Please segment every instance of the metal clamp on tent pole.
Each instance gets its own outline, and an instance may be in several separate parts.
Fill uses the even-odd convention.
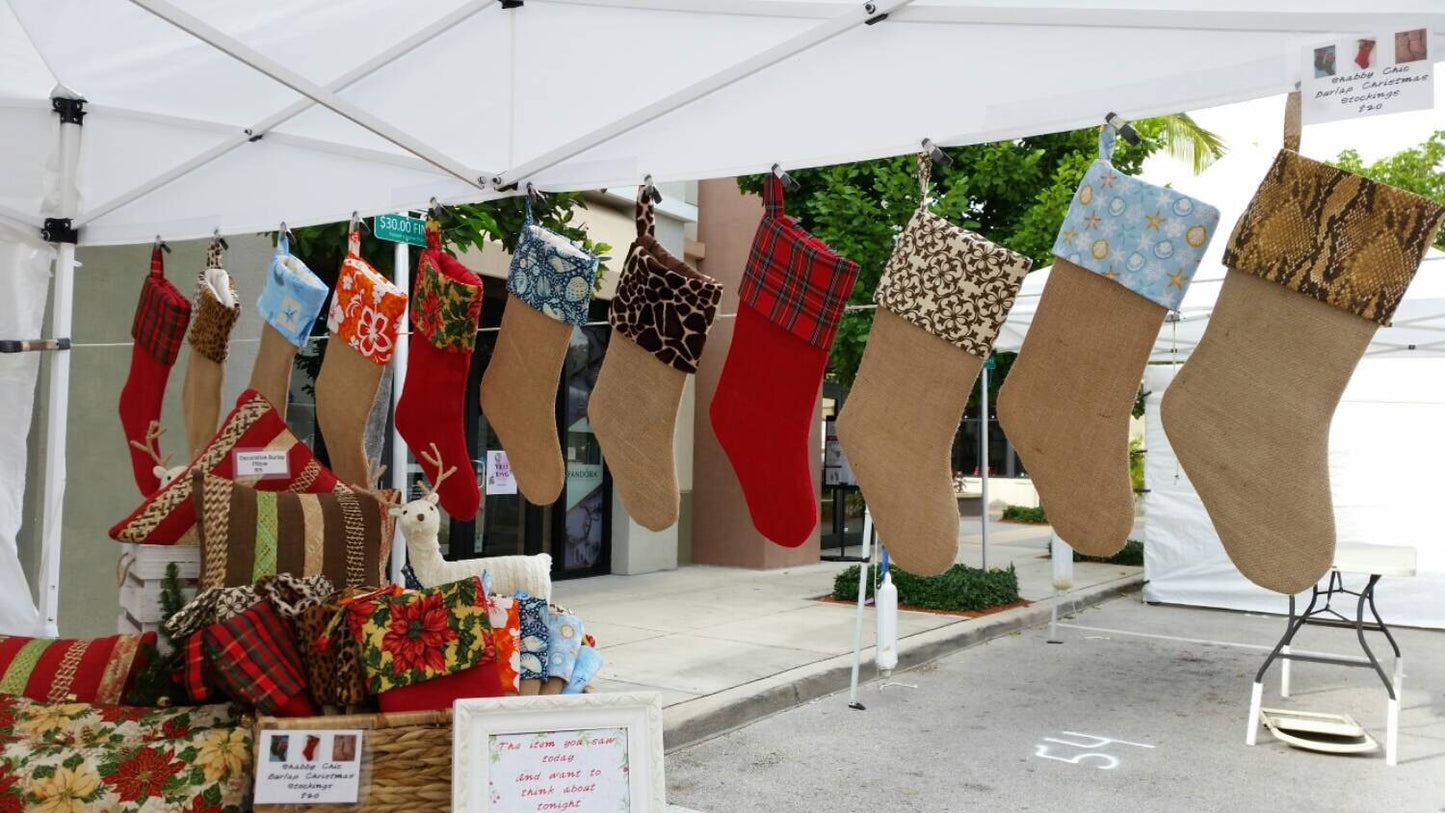
[[[78,244],[78,229],[74,228],[72,218],[45,218],[41,233],[44,242]]]
[[[1126,119],[1113,112],[1109,112],[1105,117],[1105,122],[1111,127],[1130,144],[1136,146],[1140,144],[1141,140],[1137,132]]]
[[[922,147],[923,151],[929,154],[931,160],[935,163],[946,166],[954,164],[954,159],[946,153],[927,137],[922,140]]]
[[[883,21],[889,16],[887,12],[878,15],[876,3],[871,2],[864,3],[864,11],[870,17],[865,21],[865,25],[873,25]]]
[[[71,349],[71,338],[59,338],[57,339],[23,340],[0,340],[0,354],[9,354],[25,352],[63,350],[67,351]]]
[[[51,98],[53,111],[59,115],[62,124],[70,124],[83,125],[85,99],[56,96]]]
[[[780,164],[776,163],[771,166],[771,171],[773,175],[781,180],[783,186],[786,191],[796,191],[801,189],[801,185],[791,176],[783,170]]]

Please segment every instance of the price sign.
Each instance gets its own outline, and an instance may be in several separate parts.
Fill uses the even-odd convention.
[[[1422,22],[1315,44],[1304,48],[1302,56],[1301,107],[1302,122],[1307,124],[1425,109],[1433,107],[1433,57],[1430,53],[1429,27]]]
[[[256,767],[255,804],[299,804],[358,803],[359,793],[360,755],[364,732],[360,730],[266,730],[261,733],[260,753]]]
[[[374,218],[373,227],[375,235],[378,239],[399,243],[405,243],[423,248],[426,248],[425,229],[425,220],[394,214],[381,214]]]

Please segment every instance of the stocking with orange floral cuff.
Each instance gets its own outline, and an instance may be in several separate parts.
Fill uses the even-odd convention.
[[[816,418],[815,405],[834,335],[858,272],[857,264],[840,256],[784,215],[782,181],[770,174],[764,185],[765,214],[756,234],[739,291],[738,317],[728,354],[709,412],[714,431],[740,482],[755,528],[770,540],[785,547],[801,546],[818,522],[817,493],[811,478],[815,454],[807,442]]]

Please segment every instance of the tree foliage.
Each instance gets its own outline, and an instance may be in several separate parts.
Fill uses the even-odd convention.
[[[1075,189],[1097,154],[1098,129],[1087,129],[944,150],[955,160],[950,166],[933,165],[930,209],[950,220],[1034,259],[1036,269],[1052,264],[1051,249]],[[790,172],[802,188],[787,194],[786,211],[842,255],[860,263],[860,273],[849,304],[869,304],[897,237],[920,202],[915,155],[897,157]],[[1218,139],[1190,121],[1179,123],[1164,117],[1135,123],[1143,142],[1135,147],[1120,140],[1112,160],[1124,173],[1137,173],[1145,158],[1179,139],[1192,139],[1190,161],[1207,163],[1223,153]],[[829,363],[829,378],[849,385],[856,373],[872,321],[871,310],[847,312],[838,330]],[[740,189],[761,195],[763,175],[739,178]],[[1006,365],[1001,358],[997,382],[1003,381]]]
[[[1445,205],[1445,130],[1434,132],[1424,143],[1366,165],[1361,159],[1358,152],[1352,149],[1341,152],[1333,165],[1373,180],[1411,191]],[[1435,247],[1445,250],[1445,230],[1441,230],[1433,241]]]

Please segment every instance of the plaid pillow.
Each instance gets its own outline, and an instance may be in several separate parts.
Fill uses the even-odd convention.
[[[119,704],[129,683],[145,663],[137,655],[143,643],[155,643],[156,633],[151,632],[137,635],[120,635],[91,639],[40,639],[0,635],[0,694],[16,695],[57,704],[69,700],[87,703]]]
[[[248,585],[267,575],[286,573],[303,576],[323,574],[337,587],[358,587],[385,582],[384,569],[394,526],[387,509],[395,503],[397,491],[359,491],[341,484],[328,494],[298,494],[261,491],[196,470],[192,489],[201,523],[201,588]]]
[[[825,244],[784,215],[782,181],[770,174],[764,182],[765,215],[756,233],[739,290],[740,301],[799,338],[825,351],[830,348],[845,305],[855,283],[859,268],[856,263],[840,256]]]
[[[341,485],[334,474],[320,464],[310,450],[288,429],[284,419],[265,398],[253,390],[246,390],[212,439],[185,471],[168,485],[149,497],[129,516],[110,529],[109,535],[118,541],[157,544],[194,544],[197,540],[195,507],[192,498],[192,472],[198,471],[233,479],[235,470],[235,451],[258,450],[286,452],[289,475],[273,479],[237,478],[237,482],[262,490],[313,493],[328,493]]]
[[[362,663],[371,693],[378,695],[393,689],[423,682],[496,660],[496,652],[488,616],[487,600],[479,578],[471,577],[454,583],[407,593],[379,602],[361,629]]]
[[[233,699],[253,706],[263,713],[285,716],[309,716],[315,713],[306,695],[306,680],[292,622],[279,615],[270,603],[262,601],[231,619],[210,625],[202,632],[206,653],[222,687]]]

